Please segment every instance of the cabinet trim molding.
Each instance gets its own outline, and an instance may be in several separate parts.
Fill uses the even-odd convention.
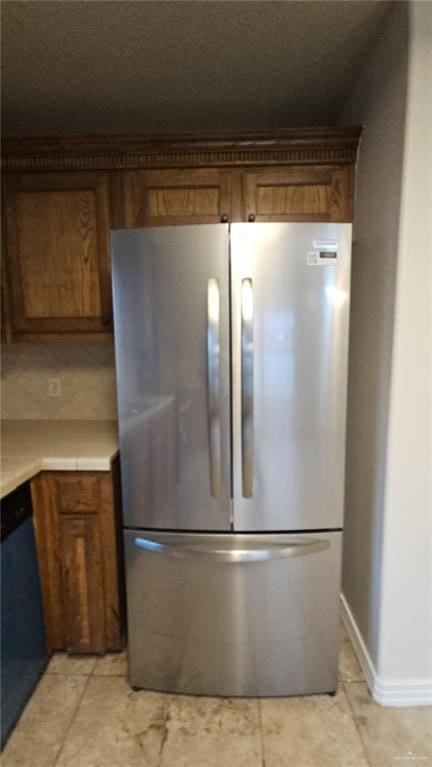
[[[331,163],[344,164],[355,163],[362,127],[354,127],[290,129],[280,133],[262,133],[220,134],[209,136],[186,134],[179,136],[130,136],[15,138],[4,139],[2,150],[2,168],[7,171],[103,169],[107,170],[135,168],[228,167],[257,165],[270,166]]]

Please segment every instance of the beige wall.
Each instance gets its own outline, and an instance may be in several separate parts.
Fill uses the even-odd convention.
[[[432,3],[410,3],[410,43],[406,130],[403,165],[392,371],[391,379],[385,500],[381,627],[379,647],[379,673],[385,678],[409,678],[421,681],[428,679],[432,695],[432,381],[431,373],[432,355]]]
[[[116,401],[114,355],[113,344],[40,344],[3,344],[1,377],[2,395],[2,419],[116,419]],[[48,382],[50,378],[59,378],[61,383],[61,397],[57,398],[48,396]]]
[[[359,80],[343,112],[343,122],[364,124],[358,172],[353,254],[351,336],[348,412],[346,505],[343,574],[343,592],[373,664],[382,691],[391,702],[392,688],[416,702],[430,700],[432,677],[431,504],[431,433],[432,415],[430,393],[432,275],[431,270],[432,254],[430,225],[432,206],[430,188],[432,175],[431,144],[432,3],[395,3],[380,37],[375,42]]]
[[[343,122],[347,124],[362,124],[364,128],[359,157],[355,208],[352,280],[347,438],[346,496],[343,569],[343,590],[374,664],[378,662],[378,640],[381,581],[382,533],[385,499],[385,485],[396,278],[405,114],[405,99],[407,72],[407,29],[406,6],[402,3],[395,5],[383,31],[369,55],[366,66],[344,110]]]

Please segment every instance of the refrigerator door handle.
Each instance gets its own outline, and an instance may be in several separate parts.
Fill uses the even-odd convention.
[[[253,473],[254,453],[253,430],[253,355],[254,351],[253,332],[253,287],[251,278],[242,279],[241,294],[241,441],[242,463],[242,494],[244,498],[251,498],[253,494]]]
[[[212,497],[219,497],[221,492],[221,432],[220,409],[221,386],[220,363],[220,292],[218,280],[209,278],[207,288],[207,367],[208,389],[208,424],[210,467],[210,484]]]
[[[153,552],[176,558],[197,558],[201,557],[214,561],[232,563],[255,562],[284,558],[302,556],[326,550],[330,547],[330,539],[315,539],[305,542],[276,543],[266,548],[244,545],[244,548],[231,549],[222,547],[217,548],[218,543],[200,544],[187,543],[175,545],[168,545],[158,540],[136,537],[134,542],[137,547],[148,552]]]

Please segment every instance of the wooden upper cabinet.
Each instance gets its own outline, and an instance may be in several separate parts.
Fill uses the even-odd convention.
[[[293,129],[282,133],[205,136],[194,135],[159,137],[139,136],[65,137],[5,139],[2,160],[5,182],[5,278],[3,282],[4,340],[45,341],[63,339],[101,339],[112,331],[109,228],[179,225],[247,221],[320,221],[349,222],[353,220],[354,171],[361,129],[354,127]]]
[[[109,191],[108,174],[95,172],[56,173],[8,175],[5,187],[6,238],[9,309],[12,338],[19,340],[48,339],[52,337],[67,337],[83,334],[103,334],[112,329],[112,320],[109,245]]]
[[[241,183],[240,172],[236,170],[200,169],[179,169],[127,172],[124,177],[124,226],[132,227],[216,223],[223,221],[237,221],[241,219]]]
[[[304,165],[281,168],[260,168],[243,171],[243,185],[244,219],[264,222],[273,221],[317,221],[348,222],[352,221],[352,213],[353,177],[352,166],[346,165],[338,167],[321,165],[311,166]]]

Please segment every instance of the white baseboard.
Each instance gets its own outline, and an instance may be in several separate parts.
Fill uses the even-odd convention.
[[[341,615],[364,675],[367,684],[374,700],[382,706],[407,706],[432,705],[432,679],[383,679],[378,676],[355,619],[343,594],[341,594]]]

